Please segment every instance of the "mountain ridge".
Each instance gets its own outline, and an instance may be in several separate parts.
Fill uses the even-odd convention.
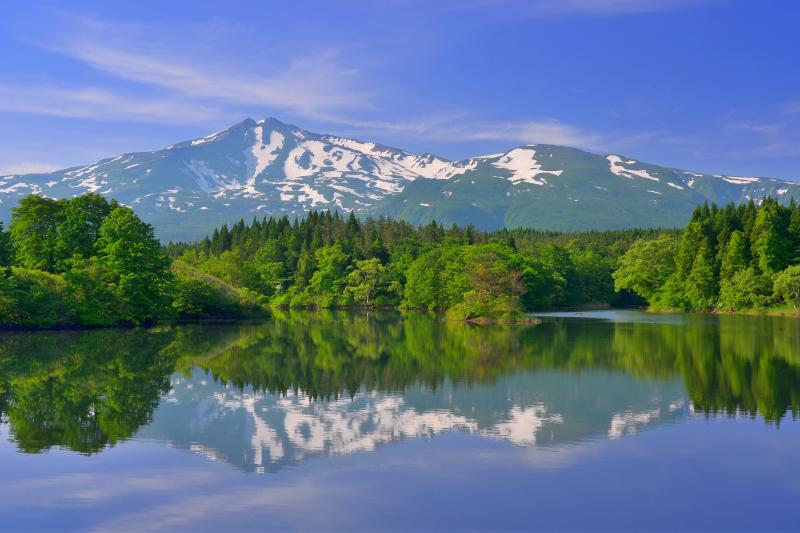
[[[698,173],[641,162],[618,154],[596,154],[579,149],[547,144],[520,145],[503,152],[454,161],[429,153],[418,154],[376,142],[315,133],[270,117],[258,121],[247,118],[224,130],[148,152],[132,152],[48,173],[0,176],[0,220],[7,221],[18,198],[33,193],[63,199],[90,191],[116,198],[155,226],[162,240],[195,240],[219,225],[266,215],[297,217],[311,210],[330,209],[372,216],[393,216],[417,224],[436,220],[443,223],[472,224],[482,229],[525,227],[558,230],[617,229],[638,226],[682,226],[695,206],[704,202],[739,203],[774,196],[783,201],[800,197],[800,184],[774,178]]]

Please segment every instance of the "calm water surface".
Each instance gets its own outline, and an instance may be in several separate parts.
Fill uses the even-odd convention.
[[[800,319],[666,315],[602,311],[546,314],[538,326],[470,326],[441,322],[423,315],[303,313],[278,315],[264,324],[164,327],[146,331],[0,333],[0,529],[94,530],[371,529],[800,529],[800,422]]]

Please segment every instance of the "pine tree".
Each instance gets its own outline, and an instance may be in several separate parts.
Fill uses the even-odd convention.
[[[723,251],[723,255],[720,268],[720,275],[721,279],[731,278],[737,272],[746,269],[749,263],[748,244],[744,235],[741,231],[735,230],[731,235],[729,240]]]
[[[685,290],[685,294],[692,308],[696,310],[709,310],[714,308],[716,304],[716,296],[718,292],[714,264],[714,259],[710,245],[706,239],[701,245],[696,256],[689,274],[686,280]]]
[[[775,201],[767,198],[758,210],[753,227],[751,241],[752,254],[758,268],[765,274],[771,274],[783,270],[788,265],[790,249],[785,223],[779,204]]]
[[[789,220],[788,233],[792,243],[792,251],[790,255],[791,262],[794,264],[800,264],[800,208],[793,199],[790,208],[791,213]]]
[[[13,249],[10,236],[7,232],[3,231],[3,225],[0,221],[0,268],[3,267],[10,266],[13,261]]]

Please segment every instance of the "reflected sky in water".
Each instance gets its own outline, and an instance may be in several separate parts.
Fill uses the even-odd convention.
[[[417,315],[286,314],[264,324],[165,327],[149,331],[112,331],[3,334],[0,349],[0,529],[118,530],[335,529],[798,529],[791,507],[800,495],[800,426],[794,419],[800,405],[800,326],[789,319],[678,316],[671,323],[604,311],[593,317],[549,315],[539,326],[466,326]]]

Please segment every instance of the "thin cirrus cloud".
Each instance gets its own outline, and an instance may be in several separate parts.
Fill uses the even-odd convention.
[[[0,110],[63,117],[102,120],[114,119],[141,122],[182,123],[194,123],[206,121],[219,116],[219,111],[212,107],[198,103],[178,99],[135,97],[123,95],[100,88],[83,87],[0,85]]]
[[[453,142],[493,140],[523,143],[552,143],[591,148],[600,146],[602,137],[554,119],[509,121],[484,120],[458,112],[415,119],[389,120],[377,118],[379,94],[372,89],[368,73],[350,66],[341,49],[324,49],[295,55],[287,60],[262,61],[259,67],[239,68],[221,58],[205,58],[201,63],[194,58],[163,54],[165,47],[148,40],[148,45],[129,44],[143,41],[129,38],[121,40],[108,33],[108,25],[78,21],[83,29],[80,35],[68,34],[37,44],[42,48],[66,56],[115,79],[129,82],[124,92],[96,87],[33,87],[0,85],[0,110],[99,120],[125,120],[159,123],[223,124],[228,117],[240,116],[242,108],[272,109],[279,113],[288,113],[366,134]],[[142,95],[141,87],[147,88],[148,96]]]
[[[27,161],[22,162],[0,167],[0,175],[16,175],[33,174],[54,172],[55,171],[63,168],[63,165],[60,165],[43,162]]]
[[[422,138],[434,141],[486,141],[493,140],[510,141],[525,144],[541,143],[573,146],[585,148],[598,148],[604,144],[603,136],[584,131],[574,126],[556,120],[526,121],[489,121],[454,115],[436,119],[412,122],[386,122],[354,121],[341,118],[336,121],[362,131],[372,133],[389,132],[403,136]]]
[[[297,56],[273,69],[273,75],[265,75],[237,72],[207,63],[201,65],[185,59],[164,58],[155,51],[127,49],[93,41],[79,40],[59,46],[59,51],[96,69],[123,79],[169,90],[184,97],[213,100],[219,103],[254,105],[285,109],[310,117],[331,109],[368,109],[372,107],[371,96],[358,86],[358,69],[343,66],[338,50],[326,49],[314,53]]]

